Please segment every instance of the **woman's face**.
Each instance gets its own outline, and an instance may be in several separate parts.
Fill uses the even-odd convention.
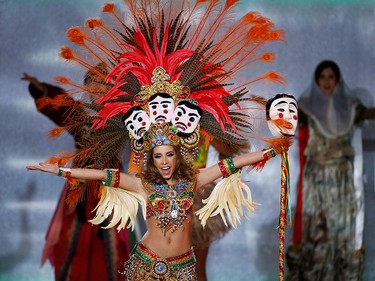
[[[174,147],[169,145],[160,145],[162,146],[158,146],[154,147],[153,152],[153,156],[152,154],[154,164],[157,169],[162,176],[167,182],[167,183],[172,184],[171,180],[176,167],[177,157]]]
[[[323,70],[318,78],[318,85],[322,93],[329,96],[332,95],[336,87],[337,83],[337,79],[333,70],[329,67],[324,69]]]

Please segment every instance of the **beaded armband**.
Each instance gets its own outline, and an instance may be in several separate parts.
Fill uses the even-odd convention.
[[[234,163],[233,162],[232,158],[227,158],[218,162],[218,165],[222,174],[224,178],[228,177],[233,174],[237,172],[238,172],[239,169],[235,167]]]
[[[117,169],[104,169],[105,172],[106,170],[106,180],[101,183],[105,186],[117,187],[119,186],[120,178],[120,171]]]
[[[261,151],[263,151],[263,159],[265,160],[269,160],[271,158],[276,156],[276,154],[275,150],[271,147],[266,147],[268,148],[265,148]]]
[[[59,166],[58,169],[57,177],[58,176],[66,178],[70,178],[71,176],[71,169],[69,168]]]

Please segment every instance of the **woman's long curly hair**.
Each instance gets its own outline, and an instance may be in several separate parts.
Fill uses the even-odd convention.
[[[176,161],[176,165],[174,173],[172,177],[176,180],[180,180],[182,179],[191,182],[196,181],[196,177],[197,171],[193,167],[193,165],[189,163],[184,159],[179,150],[178,146],[173,146],[177,158]],[[138,175],[142,178],[150,183],[163,184],[167,183],[155,166],[153,158],[153,149],[148,153],[147,158],[146,167],[144,171]]]

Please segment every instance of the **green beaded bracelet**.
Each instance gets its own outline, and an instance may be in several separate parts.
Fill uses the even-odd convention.
[[[269,160],[271,158],[276,156],[277,155],[274,149],[272,148],[274,147],[266,147],[268,148],[264,148],[263,151],[262,149],[263,155],[264,160]]]
[[[57,177],[58,176],[68,178],[71,176],[71,169],[69,168],[59,166],[58,169]]]
[[[119,185],[120,177],[120,173],[118,169],[107,169],[109,168],[103,170],[107,171],[106,172],[106,180],[101,182],[105,186],[118,187]]]
[[[239,169],[235,167],[234,162],[233,164],[233,159],[231,158],[226,158],[225,161],[226,161],[232,175],[233,174],[237,172],[238,172]]]

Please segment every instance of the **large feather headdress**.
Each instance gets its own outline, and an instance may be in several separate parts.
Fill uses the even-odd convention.
[[[84,27],[71,27],[67,32],[67,38],[79,48],[62,47],[60,55],[67,61],[77,63],[90,72],[84,83],[75,82],[66,77],[57,77],[58,82],[71,88],[67,91],[69,95],[81,100],[80,107],[85,108],[86,116],[78,115],[73,110],[70,116],[71,122],[65,128],[78,130],[82,127],[89,125],[91,132],[81,139],[81,149],[73,155],[67,156],[64,161],[74,158],[77,164],[86,163],[89,158],[91,166],[99,168],[118,155],[126,142],[131,141],[133,150],[129,170],[137,170],[145,149],[145,136],[150,136],[151,130],[142,136],[142,141],[134,142],[122,119],[131,108],[140,107],[150,115],[148,100],[156,93],[167,93],[173,98],[174,106],[184,100],[197,105],[202,111],[199,125],[195,131],[194,145],[186,146],[188,154],[194,155],[198,142],[215,143],[235,152],[247,145],[247,140],[242,136],[243,132],[251,130],[251,119],[240,107],[241,102],[248,99],[246,86],[262,80],[279,83],[286,82],[281,75],[273,71],[266,72],[241,81],[237,78],[251,66],[261,62],[268,63],[273,61],[274,53],[264,51],[264,46],[272,42],[284,40],[283,32],[274,28],[274,24],[257,12],[250,12],[238,19],[233,12],[236,1],[223,1],[211,0],[194,2],[157,0],[159,1],[125,1],[125,11],[122,15],[112,2],[105,4],[102,10],[106,19],[92,18],[87,20]],[[176,133],[183,142],[186,138],[168,128],[168,134]],[[164,75],[163,80],[158,75]]]

